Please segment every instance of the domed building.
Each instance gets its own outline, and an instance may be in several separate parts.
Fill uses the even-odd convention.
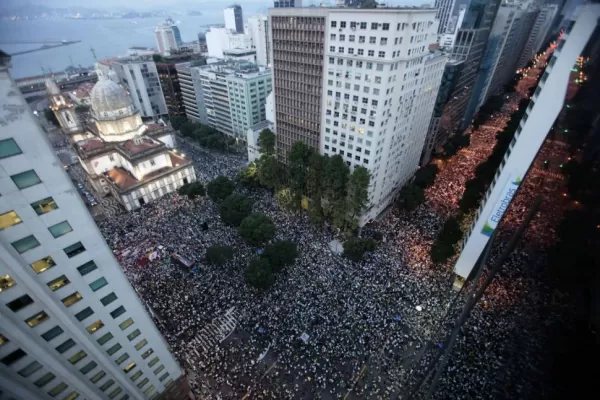
[[[139,111],[134,105],[128,92],[121,86],[104,75],[100,75],[99,80],[90,91],[91,108],[85,129],[70,135],[79,159],[89,181],[98,193],[106,195],[111,194],[128,210],[133,210],[179,188],[183,185],[196,180],[194,168],[189,160],[174,150],[175,141],[173,129],[163,124],[147,124],[143,122]]]

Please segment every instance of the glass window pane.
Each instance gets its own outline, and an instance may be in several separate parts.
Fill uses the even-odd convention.
[[[52,396],[50,397],[55,397],[57,396],[65,390],[67,389],[68,385],[63,382],[61,382],[61,383],[57,385],[48,392],[48,395]]]
[[[74,365],[80,361],[84,358],[87,357],[87,353],[85,351],[81,350],[69,358],[69,362]]]
[[[153,349],[148,349],[147,351],[142,354],[142,358],[144,359],[148,358],[152,353],[153,355]]]
[[[62,354],[71,348],[75,346],[76,343],[71,339],[67,339],[67,340],[58,346],[56,348],[57,351]]]
[[[118,359],[114,361],[119,365],[121,364],[129,358],[129,357],[128,353],[125,353],[118,357]]]
[[[92,309],[89,307],[88,307],[76,314],[75,313],[75,317],[80,321],[81,321],[85,320],[88,317],[92,315],[94,313]]]
[[[40,183],[42,182],[34,170],[30,170],[14,175],[12,175],[11,178],[15,184],[19,189],[23,189]]]
[[[37,214],[38,215],[42,215],[58,208],[57,204],[56,203],[53,199],[52,197],[48,197],[30,204],[32,205],[31,206]]]
[[[85,251],[85,248],[80,241],[64,249],[64,251],[67,255],[70,259],[71,258]]]
[[[21,254],[29,250],[39,246],[40,244],[37,240],[33,235],[28,236],[12,243],[12,245],[15,249],[15,250]]]
[[[119,326],[121,330],[125,330],[128,327],[133,324],[133,322],[132,318],[130,318],[126,320],[119,324]]]
[[[155,389],[156,388],[152,385],[148,387],[144,392],[145,395],[147,395]]]
[[[31,304],[34,303],[33,299],[28,295],[25,294],[6,304],[8,308],[12,310],[13,312],[17,312],[22,309]]]
[[[106,374],[104,371],[101,371],[97,373],[90,379],[92,381],[90,382],[96,383],[102,379]]]
[[[123,369],[124,372],[127,373],[133,369],[136,365],[135,361],[134,361],[130,363],[125,367]]]
[[[140,351],[139,350],[141,349],[148,343],[146,339],[143,339],[143,340],[136,344],[135,346],[136,350]]]
[[[9,340],[9,339],[0,333],[0,346],[8,342]]]
[[[107,280],[103,277],[89,284],[89,286],[94,292],[107,285]]]
[[[112,379],[110,379],[105,382],[105,383],[100,386],[100,390],[104,392],[105,391],[114,384],[114,380]]]
[[[134,339],[135,338],[141,334],[139,333],[141,333],[139,329],[136,329],[136,330],[127,335],[127,336],[130,341]]]
[[[41,335],[46,341],[50,341],[64,332],[62,328],[59,326],[55,326],[55,327],[49,330],[43,334]]]
[[[10,211],[3,214],[0,214],[0,230],[2,230],[8,228],[17,224],[21,223],[22,221],[15,211]]]
[[[108,332],[110,333],[107,333],[98,339],[97,342],[101,345],[103,345],[112,339],[113,337],[112,333]]]
[[[25,321],[30,327],[34,327],[45,321],[49,318],[47,314],[43,311],[42,311],[37,314],[25,320]]]
[[[164,365],[161,364],[159,367],[154,370],[154,374],[157,375],[163,370],[164,370]]]
[[[157,363],[159,362],[159,358],[158,357],[154,357],[149,363],[148,365],[151,367],[152,367]]]
[[[118,387],[117,388],[113,390],[113,391],[109,393],[108,397],[110,398],[108,399],[113,399],[122,392],[122,388]]]
[[[90,261],[86,263],[77,268],[79,272],[82,276],[84,276],[89,273],[96,269],[98,269],[97,268],[96,264],[92,261]]]
[[[130,379],[135,382],[142,374],[144,372],[140,371],[137,371],[136,373],[132,375]]]
[[[85,375],[86,374],[93,370],[93,369],[97,367],[97,363],[94,361],[92,361],[90,362],[80,369],[80,372]]]
[[[167,377],[168,379],[169,374],[168,372],[166,373],[159,378],[159,379],[161,382],[164,381]]]
[[[48,287],[53,291],[55,291],[71,283],[70,282],[69,279],[64,275],[62,275],[57,278],[47,283]]]
[[[148,378],[145,378],[136,385],[138,386],[136,387],[141,388],[147,384],[149,380]]]
[[[62,222],[54,225],[48,228],[48,229],[55,239],[70,232],[73,230],[68,221],[64,221]]]
[[[14,351],[3,357],[0,361],[4,364],[8,366],[12,364],[17,361],[23,357],[27,355],[27,353],[21,349],[18,349]]]
[[[86,328],[89,333],[91,334],[102,328],[104,325],[102,321],[100,320],[98,320],[90,325]]]
[[[82,297],[79,292],[76,292],[62,299],[63,304],[67,307],[69,307],[82,299]]]
[[[122,346],[118,343],[117,343],[107,350],[107,353],[110,355],[112,355],[122,348]]]
[[[117,297],[115,293],[113,292],[108,295],[104,297],[100,300],[103,305],[105,306],[113,302],[113,301],[117,299]]]
[[[47,373],[34,382],[34,385],[40,388],[44,386],[50,382],[55,378],[55,375],[53,373],[49,372]]]
[[[112,316],[114,320],[115,319],[127,311],[126,310],[123,306],[121,306],[111,312],[110,313],[111,317]]]
[[[0,140],[0,159],[16,155],[23,153],[17,144],[14,139],[10,138],[2,140]]]
[[[1,292],[15,285],[16,284],[14,280],[8,275],[2,275],[4,276],[0,276],[0,292]]]
[[[78,398],[80,394],[75,391],[72,391],[68,396],[63,399],[66,400],[74,400]]]
[[[35,262],[31,264],[31,266],[35,272],[39,274],[56,265],[57,264],[53,261],[52,257],[48,256]]]
[[[19,371],[18,374],[24,377],[28,377],[43,367],[39,362],[35,361],[34,361]]]

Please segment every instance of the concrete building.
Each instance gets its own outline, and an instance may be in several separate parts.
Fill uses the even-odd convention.
[[[205,65],[205,62],[198,61],[181,63],[175,66],[181,90],[181,94],[186,117],[193,122],[208,124],[208,119],[203,101],[199,75],[198,74],[198,70],[193,67],[198,66]]]
[[[249,162],[253,162],[260,158],[261,154],[259,150],[258,141],[260,133],[265,129],[269,129],[273,132],[276,133],[275,124],[274,101],[274,95],[272,91],[267,97],[265,107],[266,120],[259,123],[249,128],[247,132],[247,142],[248,158]]]
[[[205,33],[208,52],[208,56],[211,57],[220,59],[224,58],[224,52],[230,50],[236,49],[251,50],[252,48],[252,39],[250,36],[243,33],[239,33],[227,28],[218,28],[212,27]]]
[[[49,107],[54,113],[61,127],[66,134],[80,131],[82,129],[82,125],[75,111],[75,105],[67,95],[63,95],[56,82],[47,79],[46,84],[46,88],[49,95]]]
[[[529,34],[529,38],[526,44],[519,60],[518,65],[521,68],[526,65],[529,60],[531,60],[540,49],[548,40],[552,25],[558,12],[558,5],[554,4],[546,4],[541,7],[538,15]]]
[[[274,0],[274,8],[287,8],[302,7],[302,0]]]
[[[156,27],[155,31],[155,35],[157,46],[158,52],[163,55],[168,55],[172,52],[178,51],[182,42],[181,35],[179,29],[175,23],[170,17],[167,20],[161,23]]]
[[[183,54],[181,55],[174,55],[169,57],[165,57],[160,61],[155,63],[157,70],[159,79],[169,116],[182,116],[186,115],[181,86],[178,73],[177,74],[176,64],[190,61],[194,61],[200,65],[206,62],[204,58],[198,54]]]
[[[238,33],[244,33],[243,16],[242,9],[240,5],[234,4],[229,7],[224,9],[224,14],[225,28],[234,31]]]
[[[188,396],[189,389],[182,371],[111,251],[52,148],[48,138],[9,75],[6,60],[0,60],[0,109],[4,110],[0,119],[0,227],[0,341],[0,391],[3,399],[28,400],[85,398],[91,400],[118,399],[182,399]]]
[[[248,18],[248,29],[246,33],[252,38],[252,47],[256,52],[256,61],[259,65],[266,66],[270,66],[270,44],[268,22],[268,17],[264,16],[257,16]]]
[[[96,65],[98,74],[108,77],[115,82],[125,87],[129,93],[137,110],[139,110],[143,118],[157,118],[168,113],[168,111],[160,82],[156,65],[152,58],[148,56],[141,56],[137,57],[126,57],[103,60],[98,61]]]
[[[251,49],[231,49],[229,50],[224,50],[223,55],[224,60],[245,62],[256,63],[257,54],[255,50]]]
[[[526,175],[532,163],[557,117],[563,108],[572,68],[597,28],[600,15],[600,4],[590,4],[577,9],[575,13],[575,24],[569,26],[562,40],[554,52],[517,130],[491,185],[475,215],[474,221],[466,236],[462,251],[453,270],[457,276],[455,286],[460,287],[469,276],[494,231],[501,222],[503,217]]]
[[[438,42],[441,48],[446,51],[451,51],[452,47],[453,47],[457,37],[459,29],[463,21],[468,7],[464,4],[459,4],[461,5],[457,5],[458,9],[456,15],[452,15],[450,19],[447,24],[446,29],[444,33],[438,35]]]
[[[452,13],[456,0],[435,0],[434,6],[437,10],[436,17],[439,21],[438,30],[438,34],[442,34],[446,33],[447,29],[448,22]]]
[[[268,95],[272,89],[272,75],[270,69],[259,67],[252,63],[242,62],[223,61],[203,66],[190,67],[194,87],[198,104],[206,114],[200,115],[200,121],[211,126],[221,132],[228,135],[246,141],[247,131],[250,127],[266,120],[265,102]]]
[[[326,155],[341,155],[350,167],[363,166],[370,170],[369,205],[361,223],[376,217],[391,203],[406,181],[410,179],[417,168],[426,137],[433,108],[447,58],[441,54],[429,52],[429,45],[435,43],[437,31],[434,9],[416,8],[386,8],[368,9],[340,8],[279,8],[270,10],[276,118],[277,154],[283,162],[288,150],[295,141],[302,141]]]

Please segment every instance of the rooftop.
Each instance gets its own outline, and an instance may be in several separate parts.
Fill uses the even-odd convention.
[[[120,144],[121,147],[125,149],[128,153],[135,154],[143,152],[160,146],[160,144],[147,137],[143,137],[136,140],[127,140]]]
[[[95,138],[91,139],[85,140],[79,143],[78,144],[80,149],[81,149],[85,152],[89,152],[95,150],[103,148],[106,144],[99,138]]]
[[[94,86],[94,83],[89,82],[85,82],[78,86],[76,90],[72,92],[73,95],[78,98],[82,98],[89,97],[90,93]]]
[[[251,127],[250,129],[254,131],[261,131],[266,128],[271,128],[273,124],[272,123],[271,121],[266,120],[261,122],[260,122],[252,126]]]
[[[126,190],[140,182],[126,170],[120,167],[116,167],[106,172],[106,176],[121,190]]]
[[[224,60],[218,62],[196,67],[201,71],[211,72],[226,76],[234,75],[243,78],[245,77],[250,78],[265,75],[270,75],[272,71],[268,68],[260,67],[253,63],[252,62],[236,60]]]

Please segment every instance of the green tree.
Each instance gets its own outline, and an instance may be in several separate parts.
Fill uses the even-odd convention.
[[[185,195],[193,199],[199,196],[204,196],[206,193],[203,185],[199,182],[194,182],[186,184],[179,188],[178,193],[181,195]]]
[[[180,125],[179,130],[182,135],[188,137],[192,137],[194,132],[197,128],[197,125],[193,123],[189,122],[184,122],[184,123]]]
[[[462,232],[458,218],[454,216],[450,216],[446,221],[443,226],[439,236],[443,241],[453,243],[457,243],[462,237]]]
[[[207,192],[210,198],[217,203],[221,202],[234,191],[235,187],[234,183],[226,177],[220,176],[208,183],[207,188]]]
[[[265,155],[260,158],[257,164],[258,166],[258,180],[261,185],[269,189],[274,189],[280,186],[281,173],[281,169],[276,157],[272,156]]]
[[[299,140],[293,143],[288,155],[289,187],[293,195],[295,200],[299,203],[305,190],[305,184],[309,158],[312,152],[309,146]]]
[[[308,169],[306,175],[306,193],[310,198],[314,197],[318,193],[320,196],[325,165],[325,161],[324,157],[316,152],[311,152],[308,163]]]
[[[222,265],[233,258],[233,247],[226,245],[214,245],[209,247],[206,251],[205,259],[208,265]]]
[[[223,201],[219,206],[220,215],[223,222],[229,225],[235,226],[239,226],[243,220],[251,214],[253,205],[253,201],[243,194],[233,193],[223,200]]]
[[[156,62],[161,62],[163,61],[163,57],[161,55],[157,54],[153,54],[152,57],[153,61]]]
[[[261,291],[269,289],[275,281],[275,277],[271,270],[268,260],[263,258],[258,258],[251,260],[244,273],[246,283],[255,288]]]
[[[453,244],[449,243],[444,243],[436,241],[433,245],[430,252],[431,260],[435,263],[441,263],[446,261],[450,258],[455,255],[455,249]]]
[[[276,138],[274,133],[269,129],[267,128],[262,130],[259,134],[258,142],[260,153],[268,155],[274,154],[276,142]]]
[[[44,108],[44,115],[47,121],[57,127],[61,126],[60,125],[58,120],[55,114],[50,108],[46,108],[45,110]]]
[[[424,191],[422,187],[412,184],[410,184],[403,187],[400,192],[400,196],[398,202],[399,207],[408,211],[411,211],[415,209],[424,202],[425,198]]]
[[[347,187],[349,176],[349,169],[343,158],[339,155],[335,155],[335,156],[328,158],[325,167],[325,172],[323,180],[323,193],[330,202],[335,202],[346,198],[347,192]]]
[[[483,180],[476,177],[466,182],[465,186],[465,190],[459,202],[459,207],[462,212],[466,213],[478,206],[485,190],[485,184]]]
[[[248,244],[257,246],[266,243],[274,237],[276,229],[270,218],[263,214],[259,213],[253,213],[244,219],[239,226],[239,232],[242,237]]]
[[[431,163],[421,168],[416,172],[414,181],[413,182],[415,185],[425,189],[432,186],[439,171],[437,164]]]
[[[366,239],[363,239],[353,236],[344,242],[343,247],[344,251],[343,252],[344,257],[356,262],[361,261],[364,255],[367,251],[374,251],[376,247],[376,243],[374,239],[370,238]]]
[[[365,167],[357,166],[349,177],[348,190],[348,194],[349,210],[352,215],[352,217],[359,216],[368,203],[368,192],[370,180],[370,173]]]
[[[181,126],[185,123],[188,122],[186,117],[182,116],[172,116],[171,118],[170,116],[170,121],[171,125],[174,130],[180,130]]]
[[[322,226],[325,219],[322,207],[321,196],[320,192],[313,195],[313,199],[310,203],[308,212],[309,214],[309,218],[311,223],[317,226]]]
[[[284,267],[293,264],[298,255],[297,247],[295,243],[288,241],[278,241],[274,243],[266,246],[262,255],[261,256],[269,261],[272,271],[276,273],[280,272]]]
[[[242,168],[238,173],[237,180],[239,184],[246,185],[254,185],[258,184],[258,171],[256,163],[252,162],[246,167]]]

